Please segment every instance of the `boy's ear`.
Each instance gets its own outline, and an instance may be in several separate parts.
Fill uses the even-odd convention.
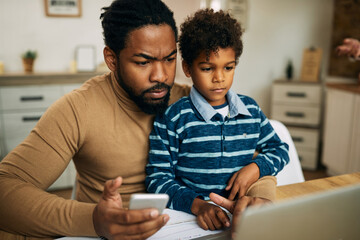
[[[114,72],[116,71],[117,61],[117,57],[115,53],[107,46],[103,49],[104,60],[108,67],[112,72]]]
[[[185,74],[187,78],[191,77],[191,72],[190,67],[183,59],[182,61],[182,67]]]

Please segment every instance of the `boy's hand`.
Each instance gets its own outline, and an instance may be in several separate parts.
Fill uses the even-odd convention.
[[[229,227],[230,226],[230,222],[228,217],[226,213],[218,206],[209,203],[203,200],[196,198],[193,202],[191,210],[193,214],[197,215],[197,222],[199,226],[205,230],[212,230],[221,229],[225,227]]]
[[[258,180],[260,176],[260,172],[259,168],[256,163],[252,163],[244,167],[233,175],[229,181],[227,187],[224,189],[228,191],[231,189],[230,195],[229,195],[228,199],[230,200],[234,200],[234,199],[237,193],[238,194],[238,198],[245,196],[246,192],[251,185]]]

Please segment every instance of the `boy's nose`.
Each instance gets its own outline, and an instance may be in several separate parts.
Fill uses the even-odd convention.
[[[216,71],[214,75],[213,80],[215,82],[221,82],[225,80],[225,79],[224,75],[222,71]]]

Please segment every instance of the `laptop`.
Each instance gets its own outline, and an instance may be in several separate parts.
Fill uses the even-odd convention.
[[[320,240],[348,240],[353,240],[360,239],[360,185],[354,185],[309,195],[286,201],[278,202],[270,205],[266,205],[259,207],[249,207],[242,216],[237,227],[237,232],[235,240],[259,240],[263,239],[270,240],[280,240],[284,239],[299,240],[311,239]],[[231,239],[231,235],[229,230],[218,234],[205,236],[197,239],[209,239],[214,240]]]

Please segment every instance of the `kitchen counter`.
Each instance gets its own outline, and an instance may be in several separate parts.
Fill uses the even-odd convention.
[[[338,83],[328,83],[325,85],[329,88],[339,89],[342,90],[355,93],[360,94],[360,84],[354,84]]]
[[[68,73],[64,72],[62,73],[32,73],[28,74],[22,73],[9,73],[0,75],[0,86],[36,85],[47,84],[65,84],[78,83],[82,83],[94,76],[99,75],[106,73],[107,72],[94,72],[72,73]]]

